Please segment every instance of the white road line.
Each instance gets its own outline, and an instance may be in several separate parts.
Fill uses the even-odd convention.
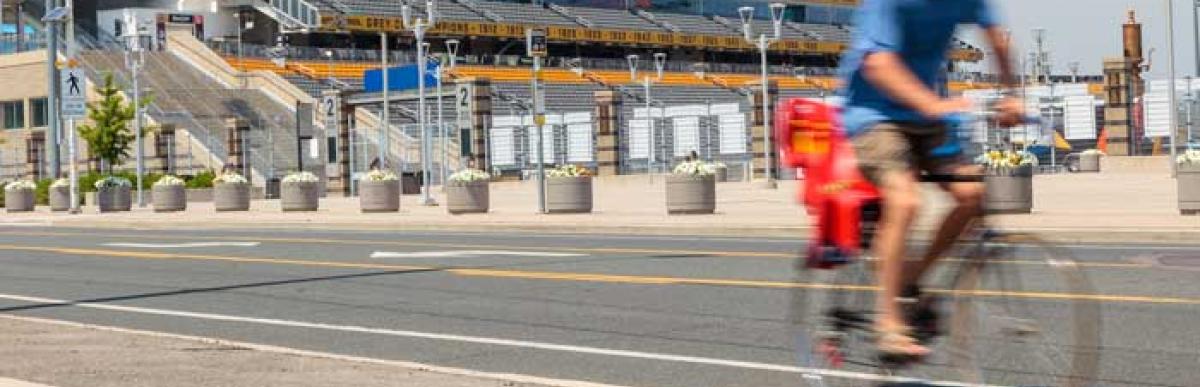
[[[785,365],[691,356],[590,347],[508,339],[400,330],[262,318],[128,306],[99,303],[80,302],[40,297],[5,294],[0,294],[0,299],[36,303],[64,305],[90,309],[228,322],[244,323],[284,327],[367,334],[499,346],[639,359],[706,365],[800,374],[804,375],[878,382],[926,382],[948,387],[963,386],[988,387],[957,382],[931,381],[866,373],[800,367]]]
[[[369,258],[378,259],[426,258],[460,258],[490,256],[510,256],[533,257],[573,257],[586,256],[586,254],[545,252],[521,251],[459,250],[452,251],[434,251],[412,252],[403,253],[399,252],[373,252]]]
[[[51,387],[51,386],[29,382],[13,379],[0,377],[0,387]]]
[[[177,243],[135,243],[114,242],[110,243],[103,243],[102,246],[113,247],[140,248],[151,249],[186,248],[215,247],[254,247],[260,245],[260,242],[199,242]]]

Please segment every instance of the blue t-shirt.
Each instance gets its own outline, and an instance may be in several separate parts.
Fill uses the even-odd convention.
[[[856,31],[850,48],[843,57],[841,70],[843,82],[844,105],[843,124],[850,135],[857,134],[877,123],[887,121],[912,122],[926,122],[925,118],[914,110],[894,102],[864,78],[862,68],[864,58],[869,54],[879,52],[896,52],[921,81],[935,91],[945,81],[941,77],[955,30],[959,24],[977,24],[986,28],[997,24],[987,0],[864,0],[855,16]]]

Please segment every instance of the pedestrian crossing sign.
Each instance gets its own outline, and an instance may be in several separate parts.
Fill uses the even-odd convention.
[[[81,120],[86,118],[87,86],[87,80],[86,75],[82,69],[69,67],[61,70],[60,75],[62,103],[62,117],[66,120]]]

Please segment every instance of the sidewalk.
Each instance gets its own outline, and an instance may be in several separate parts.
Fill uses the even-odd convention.
[[[719,183],[717,214],[706,216],[667,216],[665,208],[663,177],[630,176],[598,179],[595,186],[595,211],[590,215],[537,215],[535,183],[529,182],[494,183],[491,187],[492,210],[489,214],[454,216],[446,214],[444,207],[418,206],[418,196],[405,197],[399,214],[360,214],[357,199],[332,195],[322,200],[320,211],[313,213],[281,213],[278,201],[255,201],[250,213],[216,213],[210,203],[192,203],[185,214],[156,214],[147,208],[119,214],[98,214],[90,207],[81,215],[52,214],[43,208],[32,214],[7,214],[0,217],[0,224],[46,224],[60,226],[169,228],[204,227],[244,228],[249,227],[274,227],[359,228],[405,230],[522,231],[570,233],[624,233],[682,235],[744,235],[791,237],[805,234],[811,222],[797,203],[797,182],[783,182],[773,191],[746,182]],[[1030,231],[1061,241],[1104,242],[1119,237],[1122,242],[1200,242],[1200,217],[1184,217],[1177,213],[1175,181],[1167,176],[1122,174],[1048,174],[1035,177],[1034,214],[993,216],[994,222],[1004,229]],[[931,229],[949,202],[934,187],[929,187],[920,228]],[[442,200],[440,190],[435,187],[435,196]]]
[[[487,374],[461,370],[433,369],[419,365],[335,356],[248,344],[224,342],[198,338],[106,328],[87,327],[75,324],[0,315],[0,359],[0,387],[45,387],[38,384],[60,387],[133,387],[151,386],[196,387],[244,386],[315,387],[340,386],[385,387],[606,387],[591,383],[543,380],[531,377]]]

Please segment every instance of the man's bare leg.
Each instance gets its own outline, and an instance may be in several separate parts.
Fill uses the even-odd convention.
[[[981,204],[985,190],[984,184],[980,182],[955,182],[941,185],[943,189],[951,195],[956,203],[955,208],[946,215],[933,240],[922,259],[912,264],[905,273],[904,286],[918,283],[923,276],[954,244],[973,221],[977,220],[982,208]],[[978,166],[959,166],[950,173],[957,175],[977,175],[983,172]]]
[[[908,327],[897,301],[904,283],[906,238],[912,224],[918,213],[920,201],[919,185],[914,173],[896,171],[883,173],[880,186],[883,200],[882,216],[878,224],[875,238],[873,243],[875,256],[877,260],[877,277],[882,290],[878,292],[876,306],[879,316],[876,322],[876,329],[885,335],[881,337],[880,348],[888,352],[919,356],[929,353],[928,349],[904,337],[897,337],[896,333],[905,333]]]

